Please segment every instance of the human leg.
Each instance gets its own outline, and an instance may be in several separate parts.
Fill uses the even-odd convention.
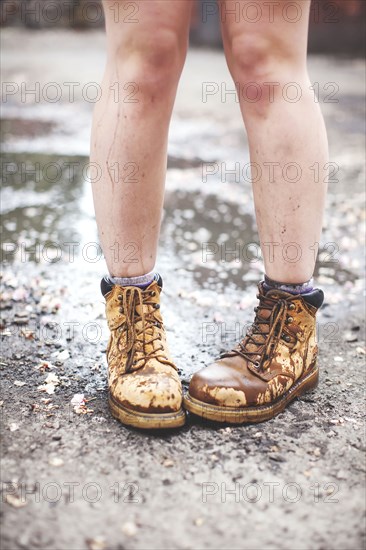
[[[282,1],[272,4],[273,12],[264,12],[268,2],[234,2],[221,0],[221,13],[225,51],[230,70],[237,87],[242,114],[248,133],[256,215],[267,280],[259,285],[258,305],[254,322],[242,341],[213,364],[193,375],[185,402],[186,409],[198,415],[217,421],[238,423],[262,421],[276,416],[293,398],[316,386],[318,378],[315,315],[323,300],[323,292],[306,284],[313,274],[317,245],[320,235],[326,188],[323,177],[320,183],[314,176],[314,166],[325,173],[327,159],[327,142],[323,120],[311,90],[306,68],[307,27],[310,2],[291,3],[299,8],[297,21],[292,23],[287,19],[294,19],[283,8],[289,3]],[[258,6],[259,19],[255,22],[249,20],[249,9]],[[288,94],[294,89],[299,94],[296,101]]]
[[[191,5],[191,1],[181,0],[170,2],[156,0],[112,3],[105,0],[104,7],[106,18],[108,57],[102,88],[102,97],[95,108],[91,141],[91,162],[97,166],[101,177],[94,180],[93,191],[95,208],[100,240],[111,278],[102,279],[102,292],[106,300],[106,314],[111,334],[107,350],[109,389],[109,403],[112,414],[123,423],[142,428],[171,428],[183,425],[185,417],[182,408],[182,389],[176,367],[170,356],[160,309],[161,278],[156,276],[150,281],[144,277],[154,269],[162,210],[167,157],[167,136],[176,90],[186,53]],[[130,8],[139,8],[131,15]]]
[[[162,210],[167,158],[167,136],[177,86],[186,55],[191,5],[191,1],[179,0],[172,2],[161,0],[113,3],[105,0],[104,5],[107,35],[107,62],[102,85],[102,97],[95,107],[91,140],[91,162],[97,164],[100,176],[93,182],[93,194],[100,241],[109,271],[112,276],[125,277],[140,276],[152,270],[155,264]],[[131,5],[139,9],[134,15],[130,13]]]

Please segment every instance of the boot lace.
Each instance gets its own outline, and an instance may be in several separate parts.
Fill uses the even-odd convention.
[[[282,332],[287,320],[287,310],[291,308],[291,303],[285,299],[279,299],[264,295],[259,294],[257,297],[260,303],[254,310],[256,314],[255,318],[244,339],[240,342],[237,347],[221,356],[223,358],[238,355],[255,365],[258,369],[262,368],[264,363],[271,355],[282,336],[286,341],[290,341],[288,337]],[[263,316],[264,311],[270,311],[270,315]]]
[[[174,367],[174,366],[162,352],[164,352],[164,346],[162,340],[162,331],[163,325],[160,319],[155,316],[156,310],[160,309],[160,305],[148,299],[155,295],[155,291],[143,290],[137,287],[128,287],[117,297],[121,303],[120,312],[125,314],[126,320],[123,328],[119,331],[119,335],[117,341],[117,346],[120,351],[127,355],[126,372],[130,372],[133,365],[142,361],[141,367],[145,365],[147,361],[153,358],[160,359]],[[123,335],[126,343],[121,345]],[[149,307],[146,313],[144,305]]]

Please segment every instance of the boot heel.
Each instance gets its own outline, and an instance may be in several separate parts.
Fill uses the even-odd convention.
[[[305,393],[314,389],[318,386],[319,380],[319,369],[316,364],[316,362],[314,362],[311,366],[308,373],[305,376],[301,384],[299,393],[297,395],[299,396],[305,394]]]

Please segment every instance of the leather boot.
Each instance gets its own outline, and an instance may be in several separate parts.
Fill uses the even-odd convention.
[[[102,281],[102,292],[106,300],[106,314],[109,328],[111,332],[107,352],[109,392],[109,404],[112,415],[124,424],[147,429],[173,428],[181,426],[185,423],[185,414],[182,408],[182,388],[176,367],[170,356],[160,310],[160,297],[162,282],[160,277],[159,281],[153,281],[145,290],[132,286],[123,287]]]
[[[276,416],[296,397],[315,387],[318,382],[318,368],[316,364],[318,348],[316,342],[316,313],[325,298],[320,288],[303,295],[295,295],[275,289],[265,291],[261,282],[258,295],[259,305],[255,309],[256,314],[255,319],[244,338],[233,350],[223,354],[220,359],[195,374],[190,383],[188,395],[184,399],[185,408],[198,416],[215,421],[233,423],[260,422]]]

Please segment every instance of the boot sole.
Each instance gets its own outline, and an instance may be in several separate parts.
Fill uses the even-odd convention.
[[[179,411],[172,413],[153,413],[149,414],[131,410],[124,407],[113,399],[111,395],[109,395],[109,406],[112,416],[123,424],[137,428],[144,429],[168,429],[182,427],[185,423],[186,416],[182,407]]]
[[[271,405],[266,405],[255,407],[240,408],[216,406],[193,398],[189,393],[184,398],[184,407],[191,413],[205,419],[223,423],[239,424],[248,423],[255,423],[265,421],[271,419],[283,411],[290,402],[296,398],[313,389],[318,385],[319,375],[319,369],[315,366],[306,376],[298,380],[287,392]]]

